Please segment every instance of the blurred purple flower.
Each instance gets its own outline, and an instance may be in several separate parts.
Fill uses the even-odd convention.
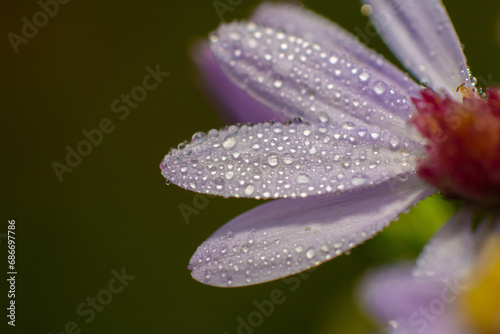
[[[414,77],[436,91],[446,92],[444,98],[428,90],[422,92],[421,86],[344,30],[323,18],[299,7],[280,4],[263,4],[248,21],[224,24],[210,36],[210,49],[205,43],[199,46],[196,60],[204,76],[204,86],[220,107],[238,123],[255,122],[259,124],[233,125],[221,130],[196,133],[191,140],[170,151],[159,167],[167,180],[188,190],[227,197],[244,197],[260,199],[278,199],[255,208],[235,218],[219,229],[198,248],[190,262],[193,277],[203,283],[216,286],[244,286],[273,280],[300,272],[336,257],[375,235],[410,207],[439,190],[417,177],[418,162],[438,154],[448,144],[425,145],[425,136],[432,141],[440,120],[429,117],[432,107],[442,116],[455,115],[465,110],[461,102],[463,95],[475,103],[478,98],[456,33],[440,0],[366,0],[373,10],[371,17],[383,38]],[[427,181],[437,186],[446,185],[463,175],[450,175],[444,165],[428,166]],[[419,130],[429,129],[422,134],[408,123],[418,110],[423,116],[416,119]],[[453,128],[445,134],[457,143],[461,143]]]
[[[399,333],[414,334],[441,334],[446,333],[461,334],[500,333],[500,302],[498,288],[500,276],[500,220],[497,215],[492,222],[491,216],[483,220],[477,230],[472,230],[472,217],[473,211],[471,207],[465,207],[454,216],[428,244],[414,266],[402,265],[381,269],[367,276],[361,286],[361,298],[367,309],[376,318],[390,325],[388,333],[395,334]]]

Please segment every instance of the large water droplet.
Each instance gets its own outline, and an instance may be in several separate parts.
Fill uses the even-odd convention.
[[[229,135],[224,139],[223,143],[223,147],[227,150],[234,148],[236,144],[236,137],[235,139],[234,135]]]
[[[342,124],[342,128],[348,130],[352,130],[356,129],[356,125],[354,123],[350,122],[345,122]]]
[[[287,165],[288,165],[294,162],[294,159],[292,155],[288,153],[284,155],[283,154],[282,161]]]
[[[268,164],[272,167],[276,167],[278,164],[279,160],[277,155],[275,154],[270,154],[267,158],[267,160]]]
[[[196,132],[192,137],[192,143],[193,145],[197,145],[203,143],[207,138],[207,134],[203,132]]]
[[[398,136],[394,135],[390,138],[389,143],[391,150],[397,150],[399,148],[400,142],[400,138]]]
[[[308,249],[306,253],[306,257],[309,259],[311,259],[315,256],[316,252],[316,250],[312,247]]]
[[[379,96],[383,95],[387,90],[388,87],[387,86],[384,82],[380,81],[378,81],[374,84],[373,89],[374,93]]]
[[[330,119],[327,113],[325,112],[321,112],[318,114],[318,118],[321,123],[328,123]]]
[[[352,177],[351,182],[353,186],[360,186],[366,183],[368,180],[369,179],[367,175],[363,174],[357,174]]]
[[[244,190],[245,195],[250,196],[254,193],[255,189],[255,186],[251,184],[249,185],[247,185]]]
[[[302,183],[302,184],[311,182],[311,180],[307,175],[303,174],[302,174],[297,177],[297,181],[298,183]]]
[[[363,71],[358,77],[361,82],[367,82],[369,80],[370,76],[369,72]]]

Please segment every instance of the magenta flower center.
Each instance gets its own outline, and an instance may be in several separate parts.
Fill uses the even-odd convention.
[[[419,163],[418,174],[425,180],[442,191],[446,195],[467,199],[485,206],[491,206],[500,204],[500,87],[487,89],[485,99],[468,89],[462,87],[463,103],[458,102],[447,95],[442,96],[429,89],[425,89],[421,93],[422,98],[412,98],[418,112],[412,120],[419,130],[428,140],[426,148],[429,156]]]

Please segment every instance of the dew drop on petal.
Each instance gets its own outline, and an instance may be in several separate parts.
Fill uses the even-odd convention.
[[[278,164],[279,160],[277,155],[275,154],[270,154],[267,158],[267,160],[268,164],[272,167],[276,167]]]
[[[306,257],[309,259],[311,259],[315,256],[316,252],[316,250],[312,247],[308,249],[306,253]]]
[[[369,179],[367,175],[363,174],[356,174],[351,178],[351,182],[353,186],[360,186],[366,183],[368,180]]]
[[[328,123],[330,119],[327,113],[325,112],[321,112],[318,114],[318,118],[321,123]]]
[[[287,153],[288,154],[286,154],[282,157],[282,161],[287,165],[292,164],[294,161],[294,159],[292,155]]]
[[[254,193],[255,189],[255,186],[251,184],[249,185],[247,185],[244,190],[245,195],[250,196]]]
[[[390,148],[393,150],[397,150],[399,147],[400,142],[400,138],[398,136],[394,135],[390,138],[389,142]]]
[[[329,59],[330,64],[334,65],[335,64],[339,61],[339,59],[336,55],[332,55]]]
[[[277,75],[275,78],[274,83],[273,81],[273,86],[278,89],[282,87],[283,85],[283,80],[281,76]]]
[[[302,183],[302,184],[311,182],[311,180],[307,175],[303,174],[302,174],[297,177],[297,181],[298,183]]]
[[[352,130],[356,129],[356,125],[352,122],[345,122],[342,124],[342,128],[348,130]]]
[[[236,138],[232,135],[228,135],[224,140],[222,146],[227,150],[234,148],[236,144]]]
[[[383,95],[387,90],[388,87],[387,86],[384,82],[380,81],[378,81],[374,84],[373,89],[374,93],[379,96]]]
[[[358,77],[361,82],[367,82],[369,80],[370,76],[369,72],[363,71]]]

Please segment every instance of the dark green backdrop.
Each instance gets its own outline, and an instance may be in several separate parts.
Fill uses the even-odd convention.
[[[353,299],[353,286],[366,268],[397,259],[410,259],[417,255],[425,241],[454,211],[453,205],[436,198],[424,203],[380,235],[353,252],[320,267],[294,291],[281,281],[246,288],[224,289],[205,286],[191,279],[186,265],[195,248],[219,226],[243,211],[256,205],[257,201],[214,198],[187,225],[178,209],[179,204],[191,205],[194,194],[173,186],[166,186],[158,165],[169,149],[198,131],[221,127],[223,123],[195,85],[195,72],[188,55],[189,45],[218,26],[220,20],[211,0],[171,1],[72,1],[59,7],[59,12],[15,53],[8,39],[9,32],[20,34],[24,15],[30,20],[41,7],[36,1],[2,1],[0,8],[1,139],[0,252],[0,333],[60,333],[74,321],[82,333],[236,333],[238,317],[247,318],[255,309],[253,302],[267,299],[274,289],[283,290],[286,299],[253,333],[366,333],[372,325],[362,315]],[[500,81],[500,4],[495,0],[479,2],[445,0],[449,12],[463,43],[471,68],[481,83]],[[52,168],[53,161],[64,163],[67,145],[74,148],[85,138],[81,131],[94,129],[105,118],[111,119],[113,131],[104,135],[100,144],[59,182]],[[141,83],[147,68],[157,66],[169,74],[123,121],[112,111],[109,104]],[[6,326],[7,289],[6,280],[7,250],[5,237],[8,219],[16,219],[17,254],[16,328]],[[308,0],[305,4],[349,29],[366,26],[367,18],[361,15],[359,2],[351,0]],[[243,0],[229,12],[224,13],[224,20],[244,18],[260,1]],[[85,304],[78,315],[77,306],[98,295],[102,298],[112,297],[112,301],[92,317]],[[117,282],[113,287],[116,293],[109,293],[108,283],[121,268],[134,277],[121,291]],[[380,40],[374,39],[371,44],[390,59],[394,59]]]

